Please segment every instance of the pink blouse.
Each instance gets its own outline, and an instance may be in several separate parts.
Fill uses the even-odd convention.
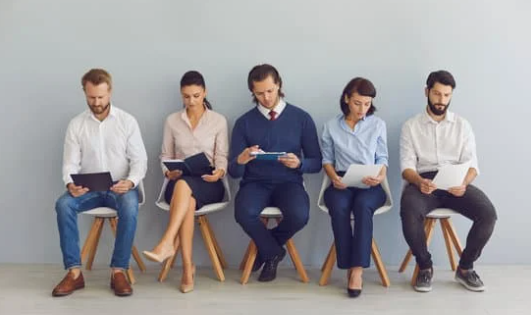
[[[183,110],[169,115],[166,119],[163,136],[162,152],[160,157],[162,161],[176,159],[184,159],[197,153],[204,152],[215,169],[221,169],[227,172],[228,142],[228,129],[227,122],[224,116],[206,108],[197,125],[193,131],[185,109]],[[162,163],[163,173],[166,169]]]

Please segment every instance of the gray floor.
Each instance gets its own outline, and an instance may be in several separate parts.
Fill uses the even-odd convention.
[[[388,268],[392,284],[390,288],[381,287],[376,271],[372,269],[367,270],[364,277],[364,291],[359,299],[347,299],[345,292],[346,280],[343,272],[334,270],[330,284],[325,287],[318,286],[319,270],[309,270],[311,282],[307,284],[301,283],[292,269],[280,269],[278,278],[273,282],[264,284],[256,281],[256,275],[252,276],[250,282],[244,286],[239,284],[239,271],[232,269],[227,270],[224,284],[215,280],[212,270],[207,268],[198,269],[195,291],[184,295],[177,290],[181,272],[173,269],[165,283],[159,283],[155,280],[159,270],[151,264],[145,274],[136,273],[138,283],[134,287],[134,295],[126,298],[114,297],[109,288],[109,270],[103,266],[98,266],[92,271],[84,271],[86,288],[64,298],[52,298],[50,294],[53,287],[65,274],[58,265],[20,265],[2,264],[0,268],[0,315],[13,314],[174,314],[312,314],[326,315],[347,314],[465,314],[469,315],[478,314],[531,314],[531,298],[528,293],[531,282],[531,266],[479,266],[477,270],[487,286],[487,291],[483,293],[468,292],[453,280],[453,274],[446,266],[435,269],[434,287],[432,293],[415,293],[408,284],[411,268],[404,274],[398,274],[393,267]]]

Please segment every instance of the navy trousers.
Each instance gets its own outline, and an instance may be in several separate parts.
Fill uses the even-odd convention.
[[[324,196],[324,201],[330,213],[337,254],[337,266],[341,269],[349,269],[353,267],[362,267],[366,268],[370,266],[370,259],[373,230],[373,216],[375,211],[385,203],[386,199],[386,194],[380,185],[366,189],[362,189],[351,187],[343,190],[337,189],[331,184],[325,191]],[[351,215],[355,217],[354,224],[354,230],[351,224]]]
[[[255,242],[261,259],[266,260],[270,259],[282,252],[282,247],[294,234],[300,230],[307,224],[309,217],[309,198],[302,184],[290,182],[276,184],[253,182],[248,182],[241,185],[235,199],[235,218],[249,237]],[[282,221],[274,228],[270,230],[260,221],[260,214],[263,209],[270,206],[278,207],[282,213],[283,217]]]

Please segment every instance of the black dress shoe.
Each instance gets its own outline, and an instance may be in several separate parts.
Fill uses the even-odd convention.
[[[353,289],[347,288],[348,296],[351,298],[356,298],[361,295],[362,289]]]
[[[279,254],[270,259],[269,259],[264,262],[264,266],[259,276],[258,281],[262,282],[266,282],[274,280],[276,277],[276,273],[279,262],[281,262],[285,256],[286,255],[286,251],[283,247],[282,252]]]
[[[255,272],[261,269],[264,263],[264,262],[260,257],[258,254],[257,255],[252,267],[252,272]]]

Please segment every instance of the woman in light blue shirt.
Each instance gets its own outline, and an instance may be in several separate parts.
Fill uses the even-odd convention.
[[[350,297],[356,297],[361,294],[363,268],[369,267],[373,229],[373,213],[385,203],[386,195],[380,184],[385,179],[388,163],[388,154],[385,122],[372,114],[376,109],[372,103],[373,99],[376,95],[376,90],[374,86],[369,80],[362,78],[354,78],[346,85],[340,98],[340,107],[343,113],[332,119],[325,124],[322,137],[323,166],[332,183],[326,190],[324,194],[324,200],[330,214],[335,241],[338,268],[348,270],[347,275],[348,283],[347,292]],[[378,164],[382,165],[380,173],[375,177],[365,177],[362,182],[369,188],[347,187],[341,180],[350,164],[358,164],[369,165]],[[351,215],[355,217],[353,230],[351,224]]]

